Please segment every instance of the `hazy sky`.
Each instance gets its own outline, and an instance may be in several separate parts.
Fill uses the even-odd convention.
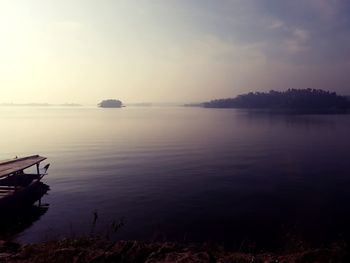
[[[343,94],[350,94],[350,1],[344,0],[153,0],[0,0],[0,102],[37,102],[62,103],[66,102],[95,103],[104,98],[118,98],[126,102],[187,102],[234,96],[244,92],[262,90],[296,88],[319,88],[333,90]]]

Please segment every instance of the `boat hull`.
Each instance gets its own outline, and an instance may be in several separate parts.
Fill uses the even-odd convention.
[[[33,204],[37,201],[41,199],[47,192],[50,188],[45,184],[43,183],[39,180],[33,180],[29,185],[20,190],[16,191],[9,195],[0,199],[0,207],[1,211],[6,212],[16,212],[16,209],[26,206],[29,206]]]

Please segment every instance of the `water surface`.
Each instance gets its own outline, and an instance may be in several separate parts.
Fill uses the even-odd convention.
[[[79,108],[56,108],[52,107],[34,108],[0,107],[1,137],[0,159],[36,154],[46,155],[52,165],[44,182],[51,186],[51,192],[42,200],[50,206],[46,212],[19,232],[14,233],[14,237],[23,242],[36,242],[54,238],[92,232],[118,239],[171,240],[190,242],[214,241],[238,248],[270,248],[294,246],[299,242],[319,245],[336,240],[349,240],[350,198],[349,152],[350,115],[277,115],[230,109],[211,109],[172,107],[130,107],[119,109]],[[121,220],[126,224],[117,233],[113,233],[110,225]],[[94,210],[99,214],[96,225],[92,226]]]

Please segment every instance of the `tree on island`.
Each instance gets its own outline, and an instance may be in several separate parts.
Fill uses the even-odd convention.
[[[303,110],[333,110],[350,109],[350,101],[346,97],[337,95],[335,92],[331,92],[318,89],[290,89],[281,92],[272,90],[266,93],[262,92],[251,92],[247,94],[240,95],[235,98],[220,99],[202,103],[201,106],[208,108],[237,108],[260,109],[280,109]]]
[[[100,103],[98,105],[99,107],[104,108],[119,108],[123,107],[123,103],[119,100],[111,99],[107,99],[109,100],[104,100]]]

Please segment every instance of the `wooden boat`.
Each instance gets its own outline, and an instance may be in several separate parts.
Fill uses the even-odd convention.
[[[40,181],[47,173],[50,164],[48,164],[40,170],[40,163],[47,159],[46,158],[38,155],[31,156],[2,161],[0,163],[0,209],[7,208],[9,209],[25,205],[30,205],[39,200],[48,190],[48,187]],[[36,173],[25,173],[24,170],[32,167],[36,165]]]

